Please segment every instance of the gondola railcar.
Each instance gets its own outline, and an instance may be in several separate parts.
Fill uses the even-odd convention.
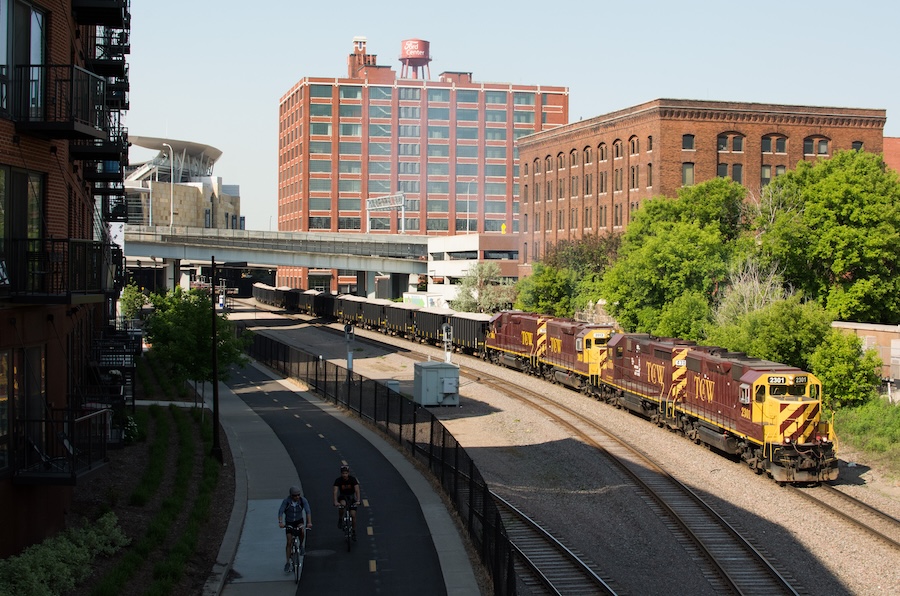
[[[450,317],[449,322],[452,328],[452,345],[455,350],[468,354],[480,356],[484,354],[485,340],[492,315],[485,313],[454,312]]]

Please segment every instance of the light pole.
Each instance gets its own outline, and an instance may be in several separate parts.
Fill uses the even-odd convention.
[[[170,234],[174,223],[174,195],[175,173],[174,154],[174,150],[171,145],[167,143],[162,144],[169,149],[170,153]]]
[[[466,203],[467,201],[466,210],[466,215],[467,219],[466,226],[466,231],[468,235],[470,231],[470,187],[471,183],[476,181],[475,179],[471,179],[467,184]]]

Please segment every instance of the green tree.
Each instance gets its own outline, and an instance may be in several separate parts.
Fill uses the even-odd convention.
[[[664,305],[660,312],[657,325],[652,332],[659,336],[680,338],[700,342],[704,340],[711,317],[710,305],[707,296],[697,291],[689,290],[674,300]]]
[[[532,275],[522,279],[516,284],[517,295],[514,307],[522,310],[562,317],[571,317],[574,311],[573,304],[573,298],[577,284],[577,275],[571,270],[546,266],[541,263],[535,263]]]
[[[502,277],[499,265],[493,262],[483,262],[477,264],[468,271],[467,275],[462,278],[457,288],[457,295],[450,305],[457,311],[492,313],[509,307],[515,299],[515,289],[512,283]]]
[[[729,324],[711,326],[707,338],[710,344],[724,347],[730,350],[744,352],[753,357],[787,364],[811,371],[810,357],[831,330],[831,319],[826,311],[815,302],[803,302],[798,294],[776,302],[747,313]]]
[[[180,382],[191,380],[202,382],[212,382],[212,316],[208,293],[197,290],[185,292],[178,288],[165,294],[152,294],[151,299],[154,309],[147,322],[147,337],[158,356],[168,363],[175,379]],[[244,365],[249,361],[243,351],[252,339],[248,334],[236,335],[233,324],[224,315],[216,314],[218,380],[227,380],[229,367],[233,364]]]
[[[121,296],[119,300],[120,311],[124,319],[135,319],[139,318],[141,310],[147,303],[147,299],[134,282],[131,282],[123,288]]]
[[[609,311],[625,329],[642,332],[651,332],[658,327],[663,306],[688,292],[693,292],[707,297],[709,303],[720,279],[725,277],[728,252],[717,225],[702,226],[692,222],[665,222],[661,221],[650,230],[648,235],[629,241],[630,231],[626,233],[619,259],[607,272],[602,281],[601,290]],[[670,320],[666,323],[671,327],[684,327]]]
[[[562,240],[547,248],[546,253],[541,261],[544,265],[558,269],[570,269],[576,272],[580,277],[601,274],[614,262],[620,246],[622,235],[617,233],[598,235],[589,235],[577,240]]]
[[[831,410],[862,405],[877,396],[880,383],[880,371],[882,363],[875,350],[863,350],[861,338],[832,328],[809,358],[810,370],[823,381],[823,405]]]
[[[896,173],[886,167],[881,156],[859,151],[844,151],[827,160],[821,160],[814,164],[800,162],[795,170],[778,177],[765,189],[757,209],[761,263],[784,271],[785,280],[822,305],[837,319],[890,324],[900,323],[900,184]]]

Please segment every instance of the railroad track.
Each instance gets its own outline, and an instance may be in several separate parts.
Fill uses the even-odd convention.
[[[621,469],[655,505],[654,509],[669,520],[674,532],[680,532],[694,546],[693,550],[713,568],[706,578],[717,591],[748,595],[802,594],[792,585],[794,580],[781,571],[731,525],[691,490],[679,482],[645,454],[611,434],[601,426],[577,412],[524,387],[517,387],[512,392],[508,387],[508,383],[487,373],[479,372],[480,383],[526,403],[567,428],[572,434],[600,451]]]
[[[515,561],[517,576],[530,589],[532,594],[544,593],[558,595],[606,594],[615,596],[616,592],[609,581],[602,578],[599,571],[594,569],[577,554],[563,544],[528,516],[498,495],[492,492],[494,500],[498,507],[505,531],[517,554]]]
[[[807,488],[792,485],[788,487],[795,493],[818,505],[833,514],[885,542],[900,551],[900,520],[889,515],[829,485],[824,484],[819,486]]]

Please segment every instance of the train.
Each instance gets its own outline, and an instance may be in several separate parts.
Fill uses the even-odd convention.
[[[447,308],[420,307],[386,300],[308,290],[277,288],[257,283],[252,290],[256,301],[292,312],[355,326],[419,342],[442,346],[579,391],[585,395],[626,410],[744,463],[758,474],[764,474],[781,484],[813,484],[838,479],[838,463],[832,424],[823,419],[821,380],[798,368],[684,340],[623,331],[614,324],[593,324],[570,319],[519,311],[504,311],[494,314],[458,312]]]

